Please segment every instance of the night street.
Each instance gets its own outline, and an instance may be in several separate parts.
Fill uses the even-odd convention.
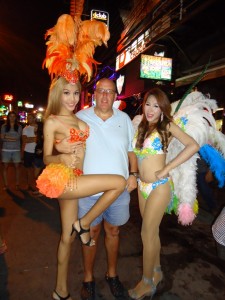
[[[21,189],[17,191],[14,184],[14,176],[12,167],[10,173],[11,179],[9,191],[2,191],[2,179],[0,187],[0,221],[2,233],[8,247],[8,251],[0,257],[0,300],[49,300],[55,285],[56,265],[56,252],[60,234],[60,221],[57,201],[43,197],[35,197],[29,192],[24,190],[25,186],[23,178],[23,167],[21,178]],[[211,231],[211,225],[215,217],[204,210],[204,204],[192,226],[185,227],[178,224],[176,216],[172,215],[165,215],[161,227],[161,234],[162,250],[161,261],[164,274],[164,281],[161,289],[154,299],[170,300],[220,300],[225,299],[225,260],[218,258],[215,243]],[[131,217],[128,223],[121,228],[121,239],[118,268],[118,274],[126,289],[133,288],[141,278],[142,270],[140,228],[141,222],[137,201],[137,195],[136,191],[132,193],[131,210]],[[80,242],[76,239],[73,245],[70,263],[69,280],[69,289],[73,299],[80,299],[80,290],[83,277],[83,272]],[[110,300],[114,299],[111,295],[104,277],[106,269],[106,262],[102,233],[95,269],[95,279],[97,287],[97,300],[101,299]],[[215,191],[218,205],[218,212],[225,202],[225,189]]]

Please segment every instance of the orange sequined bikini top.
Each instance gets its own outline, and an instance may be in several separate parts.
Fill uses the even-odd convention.
[[[86,126],[88,127],[84,130],[82,130],[75,128],[70,128],[70,137],[69,141],[70,143],[79,142],[77,141],[85,142],[86,140],[89,136],[89,126]],[[59,119],[56,115],[50,115],[53,117],[63,124],[64,126],[69,127],[68,124],[67,124]],[[54,143],[59,143],[62,141],[58,139],[54,141],[56,142]]]

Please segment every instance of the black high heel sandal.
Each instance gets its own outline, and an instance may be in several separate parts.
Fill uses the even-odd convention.
[[[65,297],[61,297],[56,291],[55,289],[53,292],[53,296],[52,296],[54,300],[66,300],[70,298],[70,294],[69,294]],[[54,297],[54,293],[55,293],[58,298],[56,298]]]
[[[85,233],[89,233],[90,232],[90,228],[88,229],[86,229],[82,228],[81,223],[79,218],[78,222],[79,220],[80,231],[79,231],[75,228],[74,224],[72,224],[72,228],[71,235],[71,237],[73,233],[76,232],[77,234],[77,236],[83,245],[89,246],[93,246],[95,245],[94,240],[90,237],[88,241],[86,243],[84,242],[83,241],[81,237],[81,235]]]

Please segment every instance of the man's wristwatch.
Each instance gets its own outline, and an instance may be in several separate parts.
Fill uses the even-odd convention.
[[[129,172],[129,175],[132,175],[136,177],[137,179],[139,177],[139,173],[137,172]]]

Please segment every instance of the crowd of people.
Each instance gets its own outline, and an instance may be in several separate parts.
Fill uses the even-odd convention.
[[[10,111],[7,116],[5,123],[2,124],[1,129],[1,157],[2,167],[3,191],[7,191],[11,188],[9,185],[9,168],[11,164],[15,170],[14,174],[15,176],[10,181],[14,183],[14,187],[18,192],[21,188],[21,164],[25,168],[27,176],[26,177],[27,187],[26,185],[25,190],[30,190],[37,195],[41,195],[36,189],[35,177],[44,169],[43,156],[43,136],[42,123],[36,121],[35,115],[31,114],[28,114],[27,119],[27,123],[24,127],[20,124],[18,114],[14,111]],[[7,249],[6,241],[3,238],[0,231],[0,254],[4,254]],[[37,152],[37,146],[39,150]],[[39,171],[36,171],[37,167]]]
[[[9,189],[8,180],[8,170],[11,163],[15,170],[15,176],[14,181],[16,190],[20,190],[20,172],[21,162],[24,167],[26,171],[26,181],[27,185],[25,189],[33,191],[36,185],[35,179],[44,167],[43,158],[43,122],[37,122],[34,114],[30,113],[27,116],[27,122],[24,126],[23,123],[19,122],[19,117],[15,111],[10,111],[7,116],[6,121],[1,127],[1,159],[3,166],[3,170],[2,174],[3,180],[3,191]]]

